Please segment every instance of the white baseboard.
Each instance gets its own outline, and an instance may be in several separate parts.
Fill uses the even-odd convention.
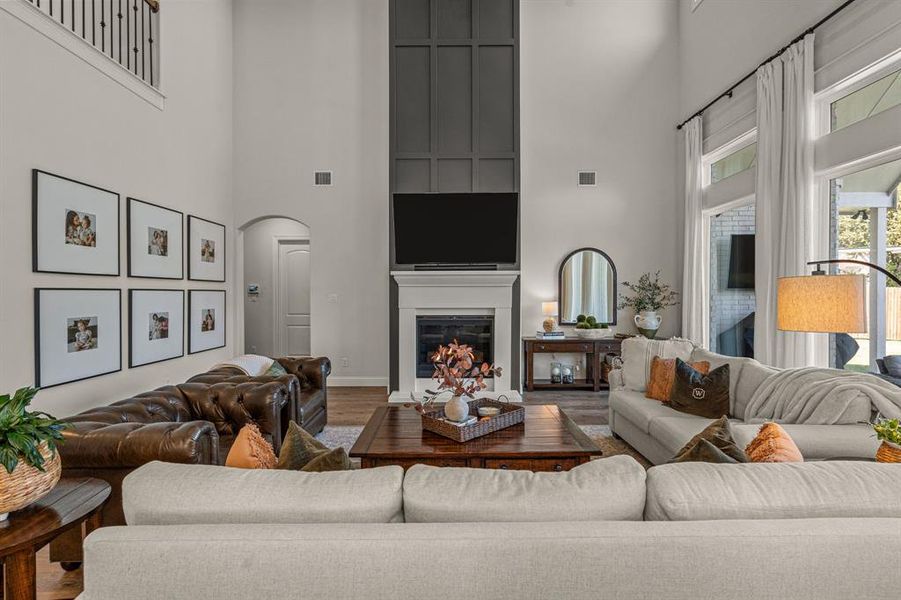
[[[360,377],[348,376],[346,377],[330,375],[327,379],[327,385],[330,387],[383,387],[387,388],[390,380],[386,377]]]

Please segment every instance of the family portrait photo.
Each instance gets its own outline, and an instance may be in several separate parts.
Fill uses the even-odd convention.
[[[77,317],[67,319],[67,330],[68,352],[70,353],[96,349],[98,345],[97,317]]]
[[[152,227],[148,227],[148,254],[152,256],[159,256],[163,257],[168,256],[168,230]]]
[[[210,332],[215,330],[215,309],[203,309],[201,312],[202,317],[201,328],[201,332]]]
[[[169,335],[169,312],[155,312],[149,314],[149,340],[157,340],[168,339]]]
[[[96,247],[96,216],[93,214],[67,209],[65,220],[65,240],[66,244],[71,245],[91,247]]]
[[[201,262],[211,263],[215,262],[215,243],[213,240],[203,239],[201,241]]]

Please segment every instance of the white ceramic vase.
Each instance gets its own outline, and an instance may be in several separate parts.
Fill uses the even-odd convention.
[[[468,418],[469,414],[469,408],[468,403],[464,397],[460,396],[454,396],[444,405],[444,413],[447,418],[453,421],[462,422]]]
[[[655,312],[657,311],[640,311],[639,314],[634,316],[634,321],[641,334],[649,338],[654,338],[658,329],[662,321],[662,317]]]

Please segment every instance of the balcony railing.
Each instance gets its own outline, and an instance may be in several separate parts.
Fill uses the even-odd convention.
[[[34,6],[130,72],[155,88],[159,88],[159,0],[27,0]]]

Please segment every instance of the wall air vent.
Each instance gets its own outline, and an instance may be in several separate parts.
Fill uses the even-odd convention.
[[[314,184],[317,186],[332,186],[332,171],[316,171],[314,174]]]
[[[596,186],[596,171],[580,171],[578,174],[578,186]]]

